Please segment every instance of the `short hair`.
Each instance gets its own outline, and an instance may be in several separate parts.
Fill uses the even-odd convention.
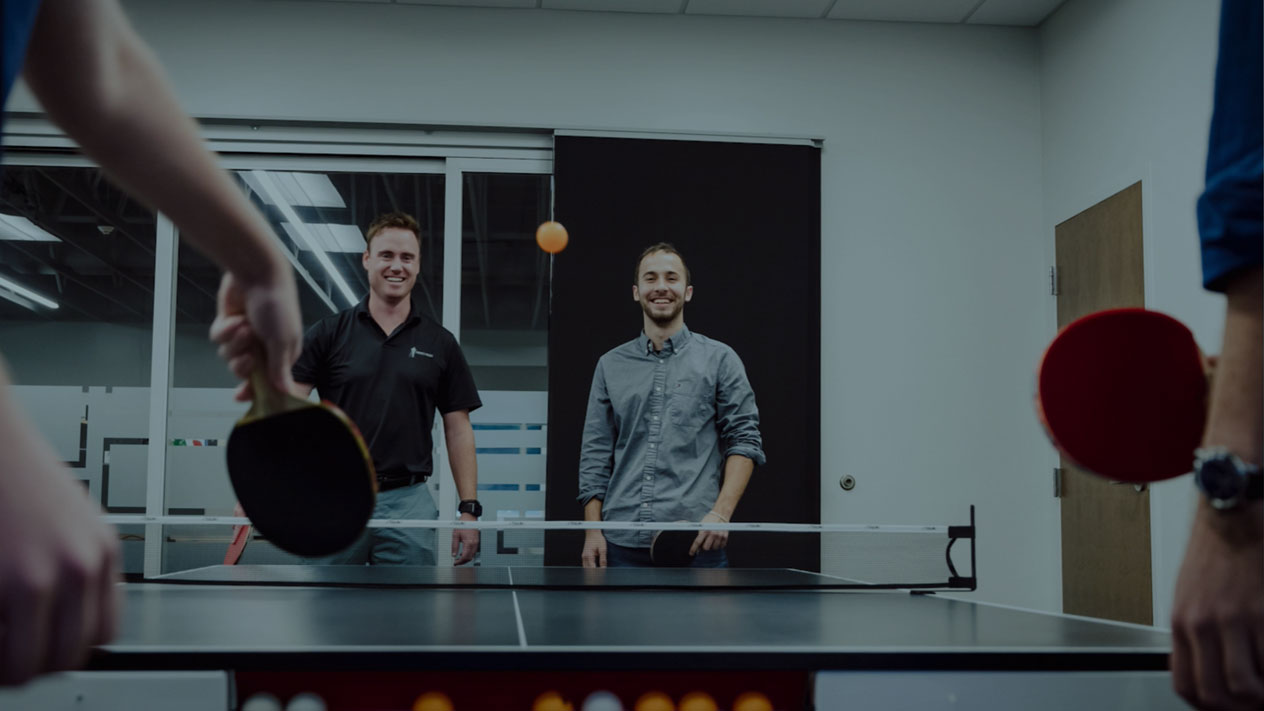
[[[419,246],[421,242],[421,228],[416,219],[407,213],[397,211],[384,214],[374,219],[366,231],[366,250],[370,247],[373,239],[384,230],[390,228],[398,228],[410,231],[416,236]]]
[[[676,255],[680,260],[685,272],[685,279],[687,287],[692,284],[690,271],[683,256],[680,251],[671,244],[667,242],[659,242],[645,249],[641,254],[636,263],[634,271],[634,284],[639,283],[640,273],[640,268],[645,258],[657,252],[664,252]]]

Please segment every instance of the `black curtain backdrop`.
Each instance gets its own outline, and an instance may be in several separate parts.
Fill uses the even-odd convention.
[[[660,241],[672,242],[683,254],[691,271],[695,295],[684,311],[688,328],[731,345],[744,362],[759,407],[767,464],[757,468],[733,521],[820,523],[820,151],[812,146],[572,137],[558,137],[555,146],[555,218],[569,229],[569,247],[554,258],[548,356],[549,392],[546,516],[549,520],[582,519],[583,511],[576,499],[579,452],[588,393],[596,362],[604,352],[637,336],[643,321],[631,294],[637,257],[645,247]],[[729,554],[733,566],[819,569],[819,540],[813,535],[736,533],[730,537]],[[544,556],[547,565],[580,565],[583,531],[548,531]]]

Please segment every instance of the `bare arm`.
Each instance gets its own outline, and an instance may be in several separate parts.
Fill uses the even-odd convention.
[[[269,226],[209,154],[192,119],[181,110],[153,54],[134,31],[116,0],[44,0],[33,28],[24,65],[24,78],[50,117],[125,190],[171,218],[186,239],[228,272],[216,324],[221,332],[236,325],[222,323],[225,318],[247,321],[261,340],[268,357],[269,380],[281,391],[290,387],[289,369],[301,347],[301,322],[293,276],[283,256],[273,243]]]
[[[1227,302],[1224,341],[1215,377],[1205,441],[1206,446],[1225,446],[1249,462],[1261,465],[1264,455],[1264,378],[1261,374],[1264,351],[1261,343],[1264,338],[1264,289],[1261,268],[1256,268],[1237,279],[1226,291]]]
[[[607,550],[605,537],[601,530],[585,530],[585,541],[581,557],[583,567],[607,567]],[[602,498],[591,498],[584,506],[584,517],[586,521],[602,522]]]
[[[723,484],[712,510],[727,520],[732,516],[748,484],[754,469],[754,461],[747,457],[742,455],[731,455],[726,458]]]
[[[457,410],[443,415],[446,448],[459,500],[477,499],[477,464],[474,434],[468,410]],[[458,529],[453,531],[452,556],[456,559],[455,564],[460,565],[473,560],[479,549],[479,531],[475,529]],[[472,515],[463,513],[459,519],[472,521],[476,519]]]
[[[1264,660],[1257,652],[1264,649],[1264,530],[1264,501],[1251,501],[1234,511],[1214,511],[1201,497],[1176,587],[1172,616],[1173,641],[1172,668],[1176,691],[1196,706],[1210,708],[1258,708],[1264,701]],[[1264,449],[1264,297],[1259,267],[1229,285],[1223,347],[1215,376],[1204,446],[1224,446],[1247,462],[1260,466]]]
[[[134,31],[116,0],[44,0],[32,33],[24,70],[26,81],[51,118],[129,192],[171,217],[188,239],[220,265],[246,283],[261,283],[288,269],[270,242],[270,229],[206,150],[194,121],[180,108],[153,54]]]
[[[726,458],[722,486],[712,510],[704,517],[702,521],[729,522],[748,484],[754,469],[754,461],[747,456],[734,454]],[[729,531],[710,531],[704,530],[699,533],[690,549],[691,556],[700,551],[708,551],[723,548],[727,545]]]
[[[3,363],[0,359],[0,541],[0,630],[0,686],[23,683],[36,674],[74,668],[82,664],[90,647],[108,642],[115,632],[118,614],[117,581],[120,561],[116,531],[100,519],[101,510],[72,478],[57,455],[13,402]]]
[[[468,410],[457,410],[443,415],[446,445],[450,464],[459,499],[477,499],[477,466],[474,434]]]
[[[602,499],[596,498],[588,500],[584,510],[585,521],[599,522],[602,521]]]

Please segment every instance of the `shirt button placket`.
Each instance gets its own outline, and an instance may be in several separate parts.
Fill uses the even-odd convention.
[[[662,358],[656,358],[651,392],[649,397],[651,416],[643,474],[644,478],[641,493],[641,505],[638,513],[641,520],[652,521],[654,517],[652,508],[654,488],[654,480],[653,473],[656,467],[658,452],[657,445],[661,441],[662,423],[661,415],[665,398],[664,393],[665,370]]]

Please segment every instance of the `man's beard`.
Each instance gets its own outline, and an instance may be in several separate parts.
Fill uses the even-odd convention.
[[[674,307],[670,312],[665,315],[657,315],[652,310],[652,305],[648,300],[642,303],[642,308],[644,313],[652,322],[661,327],[669,325],[681,312],[683,308],[683,302],[678,300],[672,303]]]

